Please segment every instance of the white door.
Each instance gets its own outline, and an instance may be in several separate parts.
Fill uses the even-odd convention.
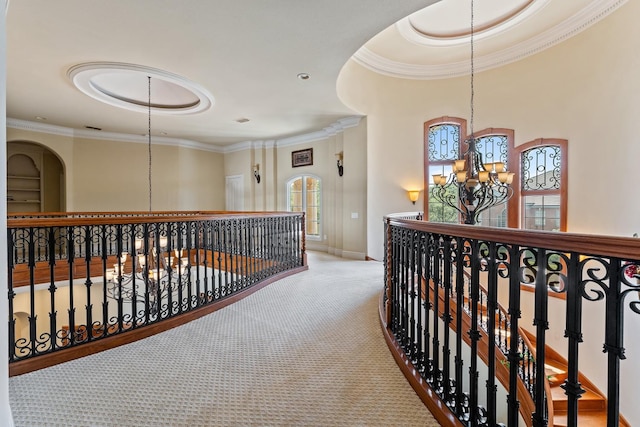
[[[234,175],[225,177],[226,191],[226,202],[225,211],[244,211],[244,194],[243,190],[244,186],[244,175]]]

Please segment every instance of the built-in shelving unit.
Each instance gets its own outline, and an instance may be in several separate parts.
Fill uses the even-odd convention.
[[[42,179],[40,169],[38,166],[38,158],[34,158],[27,154],[16,154],[8,158],[7,173],[7,212],[38,212],[42,210]]]

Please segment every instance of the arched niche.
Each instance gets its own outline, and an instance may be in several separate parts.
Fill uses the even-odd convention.
[[[28,141],[12,141],[7,143],[7,213],[28,212],[58,212],[65,211],[66,207],[65,180],[65,170],[64,165],[57,154],[44,145]]]

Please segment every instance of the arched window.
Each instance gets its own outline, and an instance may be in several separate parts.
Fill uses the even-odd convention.
[[[425,197],[425,219],[436,222],[459,223],[459,215],[456,210],[436,200],[432,195],[433,182],[432,176],[436,174],[449,175],[452,171],[452,162],[460,157],[461,148],[466,132],[466,123],[464,119],[444,116],[424,123],[424,146],[425,168],[424,187],[428,193],[428,197]]]
[[[312,239],[321,239],[321,179],[317,177],[309,175],[302,175],[293,178],[287,182],[287,210],[293,212],[305,212],[306,224],[306,238]]]
[[[510,161],[510,151],[513,150],[514,142],[514,131],[511,129],[502,129],[491,128],[480,131],[475,134],[476,141],[476,147],[481,154],[484,163],[502,162],[505,166],[507,170],[514,172],[517,168],[513,161]],[[517,228],[517,224],[509,224],[509,211],[513,210],[517,210],[517,199],[513,197],[506,203],[495,206],[481,213],[479,217],[479,224],[483,226],[502,227],[512,226]]]
[[[554,231],[566,231],[567,205],[567,141],[560,139],[538,139],[518,147],[520,162],[520,196],[521,204],[520,227],[526,229]]]
[[[460,223],[459,214],[455,209],[440,202],[432,196],[433,181],[431,176],[441,174],[447,176],[451,174],[453,161],[460,158],[468,148],[464,140],[470,138],[466,134],[466,122],[463,118],[444,117],[425,122],[425,187],[429,193],[425,200],[425,216],[429,221],[453,223]],[[510,163],[516,163],[509,159],[514,143],[514,131],[510,129],[502,129],[490,128],[475,133],[476,146],[485,164],[490,163],[501,162],[510,170],[516,168]],[[485,211],[478,217],[478,221],[481,225],[498,227],[517,226],[509,222],[509,211],[517,212],[517,201],[513,200],[508,203],[496,206]],[[449,191],[456,192],[456,188],[452,186]]]

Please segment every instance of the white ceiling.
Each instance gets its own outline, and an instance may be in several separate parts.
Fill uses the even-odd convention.
[[[408,78],[439,78],[469,72],[468,36],[463,29],[470,16],[467,0],[411,0],[394,1],[374,0],[251,0],[56,0],[11,0],[7,18],[7,114],[10,119],[84,130],[86,126],[101,128],[105,132],[138,135],[147,133],[147,114],[114,107],[89,97],[74,86],[67,73],[74,65],[91,62],[128,63],[163,70],[194,82],[212,95],[216,102],[207,110],[193,115],[153,115],[152,134],[220,147],[244,141],[273,140],[321,130],[357,113],[344,106],[336,95],[336,81],[341,69],[353,54],[356,61],[378,72]],[[488,68],[522,57],[523,46],[533,53],[571,36],[623,4],[626,0],[476,0],[476,43],[480,67]],[[521,52],[515,59],[503,59],[507,51]],[[311,79],[299,80],[296,75],[307,72]],[[434,3],[438,3],[406,19],[401,19]],[[532,47],[542,39],[544,47]],[[249,118],[247,123],[237,123],[240,118]]]

